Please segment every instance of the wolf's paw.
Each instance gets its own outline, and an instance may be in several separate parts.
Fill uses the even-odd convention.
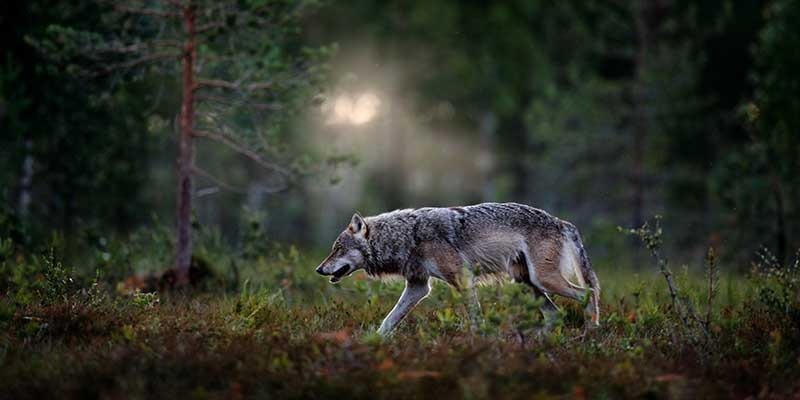
[[[545,325],[540,327],[540,328],[535,329],[534,333],[534,337],[537,339],[541,340],[546,338],[553,332],[553,328],[554,328],[552,324],[545,324]]]
[[[376,334],[385,339],[390,337],[393,333],[394,329],[381,325],[376,332]]]
[[[373,345],[382,343],[386,338],[386,337],[382,335],[376,330],[373,330],[364,332],[360,339],[361,343],[369,344]]]

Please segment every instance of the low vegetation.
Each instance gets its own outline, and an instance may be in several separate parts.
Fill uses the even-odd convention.
[[[373,333],[402,290],[402,283],[371,281],[360,275],[334,286],[312,272],[320,257],[290,247],[268,248],[269,257],[227,249],[207,235],[197,253],[217,270],[205,288],[188,293],[127,293],[123,277],[138,261],[133,254],[158,254],[157,247],[148,253],[131,252],[137,241],[104,244],[96,257],[85,257],[89,269],[115,262],[121,272],[89,273],[85,265],[73,268],[60,262],[58,249],[37,254],[22,253],[9,239],[0,243],[0,383],[0,398],[232,398],[255,397],[282,398],[600,398],[645,397],[651,398],[768,397],[796,396],[800,391],[800,265],[779,265],[765,252],[746,274],[731,274],[712,265],[709,276],[676,267],[673,276],[679,302],[677,313],[667,285],[656,267],[636,272],[597,266],[603,286],[602,328],[584,333],[581,305],[563,300],[561,318],[549,334],[541,334],[542,321],[533,297],[520,285],[481,286],[481,317],[477,326],[470,323],[467,295],[440,284],[388,341]],[[696,322],[684,321],[689,303]],[[661,232],[638,230],[656,238]],[[159,235],[148,235],[156,243]]]

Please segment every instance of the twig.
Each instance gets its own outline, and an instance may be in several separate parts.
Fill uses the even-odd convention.
[[[697,314],[690,298],[681,295],[673,278],[673,274],[667,264],[667,260],[661,256],[659,250],[661,243],[662,230],[660,224],[660,217],[656,215],[655,222],[655,226],[652,230],[647,223],[637,229],[629,229],[626,233],[638,236],[644,243],[646,247],[657,262],[660,272],[664,277],[667,283],[673,308],[680,318],[683,324],[684,328],[689,329],[692,321],[700,327],[707,338],[709,334],[708,330]],[[682,304],[683,310],[680,309]]]
[[[679,314],[681,314],[678,305],[678,301],[679,297],[677,288],[673,278],[673,274],[671,270],[668,266],[666,260],[662,258],[658,250],[656,249],[651,249],[651,254],[657,261],[659,268],[660,273],[663,275],[667,283],[673,307]],[[687,323],[686,319],[681,315],[684,320],[685,325]]]

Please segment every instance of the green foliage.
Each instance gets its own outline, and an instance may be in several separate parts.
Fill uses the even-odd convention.
[[[663,229],[660,224],[661,216],[655,216],[654,219],[653,227],[650,226],[650,222],[645,222],[644,225],[638,228],[634,228],[624,229],[620,227],[618,229],[620,232],[638,237],[649,251],[656,252],[661,248],[662,242]]]
[[[154,308],[159,304],[160,300],[158,294],[154,292],[155,293],[134,293],[132,296],[132,304],[138,307],[146,310],[150,310]]]
[[[796,325],[800,320],[800,251],[797,255],[794,262],[784,266],[779,263],[765,248],[762,252],[761,260],[753,265],[753,271],[758,279],[757,294],[761,303],[768,307],[771,315],[782,316],[786,318],[779,318],[792,325]]]
[[[130,396],[201,392],[216,397],[240,391],[246,394],[265,393],[282,397],[331,396],[368,397],[379,391],[383,397],[472,396],[484,398],[495,392],[528,394],[533,392],[569,396],[579,387],[591,394],[608,393],[613,397],[666,396],[680,385],[706,397],[732,390],[744,393],[758,393],[767,385],[781,395],[794,389],[780,385],[800,377],[795,360],[800,356],[800,277],[800,262],[783,266],[766,251],[755,266],[752,277],[715,275],[727,298],[709,303],[714,317],[708,320],[711,336],[701,343],[680,334],[682,322],[670,316],[671,306],[661,277],[650,273],[638,274],[601,264],[596,266],[604,289],[601,328],[584,333],[582,304],[556,298],[561,311],[548,334],[544,334],[540,305],[526,286],[513,284],[478,286],[482,317],[476,331],[470,325],[469,294],[435,283],[432,292],[401,325],[396,334],[386,341],[374,333],[378,323],[402,291],[402,283],[371,281],[359,273],[335,286],[315,274],[312,268],[322,256],[278,246],[266,255],[238,260],[243,281],[238,291],[213,290],[190,297],[177,294],[114,294],[114,276],[65,267],[56,251],[15,259],[16,267],[1,272],[40,278],[2,277],[13,284],[0,294],[0,373],[5,393],[18,398],[34,397],[46,391],[70,398],[112,390],[104,382],[124,383]],[[214,234],[200,233],[204,255],[216,261],[242,251],[217,240]],[[709,279],[685,269],[676,278],[683,293],[699,293],[695,300],[704,299]],[[127,254],[131,266],[150,260],[145,247]],[[639,229],[654,243],[664,242],[663,233],[657,229]],[[124,246],[112,239],[105,247],[113,253]],[[161,237],[155,228],[151,238]],[[142,230],[134,237],[148,236]]]
[[[0,112],[3,128],[0,143],[2,149],[0,181],[7,192],[6,204],[12,205],[21,221],[28,227],[28,235],[39,244],[44,244],[51,229],[75,229],[78,222],[87,226],[115,227],[124,230],[132,225],[134,219],[140,217],[141,199],[137,194],[143,181],[144,166],[148,149],[144,140],[144,118],[140,118],[146,103],[149,107],[152,98],[134,85],[124,85],[108,80],[86,81],[68,71],[31,46],[30,39],[43,34],[55,24],[69,24],[80,21],[99,29],[104,23],[91,15],[96,11],[85,4],[60,4],[56,6],[46,2],[32,1],[4,6],[3,26],[7,34],[0,70],[0,103],[5,104]],[[114,96],[99,100],[107,87],[113,87]],[[30,205],[21,204],[22,191],[30,195]],[[126,118],[117,118],[121,110],[125,110]]]
[[[751,78],[755,87],[752,97],[740,105],[738,114],[749,135],[744,145],[722,158],[723,165],[718,169],[719,183],[717,188],[724,205],[732,209],[738,222],[749,228],[739,231],[738,240],[761,246],[769,246],[781,262],[787,262],[793,248],[797,247],[800,234],[796,225],[788,222],[798,220],[800,207],[800,178],[797,173],[800,168],[800,139],[797,132],[800,127],[800,102],[793,93],[800,81],[797,72],[800,67],[800,59],[796,53],[788,50],[800,44],[800,35],[792,25],[800,13],[800,8],[795,1],[777,1],[769,4],[764,10],[765,22],[754,48],[755,69]]]
[[[77,285],[72,275],[72,270],[62,264],[62,262],[57,260],[54,253],[51,248],[50,253],[44,257],[41,272],[43,276],[42,284],[37,288],[36,292],[37,297],[46,304],[66,303],[70,301],[69,296],[77,291]]]
[[[305,232],[333,229],[308,218],[299,203],[316,202],[315,186],[351,179],[342,169],[364,154],[313,154],[311,142],[322,141],[326,151],[331,138],[314,136],[318,128],[305,118],[333,74],[346,74],[365,48],[376,48],[372,67],[398,83],[393,97],[433,131],[487,149],[491,160],[479,189],[440,186],[421,192],[389,171],[364,171],[374,179],[350,190],[362,204],[342,204],[341,208],[411,206],[464,203],[482,200],[516,200],[553,210],[580,226],[593,257],[628,264],[631,247],[613,229],[631,217],[633,138],[640,109],[647,124],[643,149],[644,213],[663,213],[675,238],[669,251],[684,262],[720,240],[731,245],[720,254],[745,260],[763,243],[784,259],[797,244],[797,171],[796,108],[792,83],[796,81],[795,30],[790,28],[797,9],[792,1],[768,3],[741,1],[614,3],[515,1],[482,4],[451,1],[356,1],[346,5],[314,1],[194,1],[201,19],[208,20],[198,51],[201,77],[238,82],[240,90],[253,82],[272,85],[266,92],[201,88],[197,128],[224,132],[264,157],[296,173],[326,175],[324,180],[295,181],[303,188],[280,200],[264,194],[287,187],[287,183],[200,139],[197,157],[211,174],[232,185],[232,192],[199,196],[201,223],[219,222],[222,235],[236,237],[244,193],[252,210],[272,208],[269,230],[283,239],[305,239]],[[127,233],[145,224],[152,211],[163,217],[173,213],[175,198],[163,187],[173,187],[174,125],[180,94],[178,71],[182,29],[179,18],[160,18],[177,10],[170,1],[130,2],[151,12],[139,15],[105,1],[53,4],[36,0],[6,5],[7,54],[0,61],[1,181],[3,203],[14,210],[30,239],[45,245],[50,227],[72,234],[86,228]],[[33,165],[30,208],[20,204],[25,185],[24,165]],[[145,54],[171,56],[146,64],[129,64]],[[403,140],[413,154],[432,150],[412,140]],[[199,176],[197,188],[213,190],[218,183]],[[641,44],[639,21],[650,34],[647,48]],[[447,182],[479,177],[461,176],[455,167]],[[362,85],[373,85],[364,75]]]
[[[270,243],[266,229],[267,217],[266,213],[250,209],[245,207],[243,210],[243,218],[240,249],[242,249],[241,257],[246,260],[252,260],[263,254],[267,254]]]
[[[169,397],[384,398],[782,397],[798,392],[800,347],[800,261],[786,262],[799,243],[800,132],[798,1],[789,1],[562,2],[355,1],[348,4],[274,0],[194,1],[207,24],[198,52],[203,77],[271,87],[267,92],[203,88],[197,128],[223,132],[294,173],[326,173],[331,183],[350,179],[342,170],[365,156],[338,152],[326,156],[309,152],[314,127],[304,125],[302,114],[332,71],[328,61],[341,47],[345,66],[365,43],[377,49],[372,65],[399,82],[392,106],[407,107],[437,133],[457,135],[490,153],[493,159],[481,194],[460,192],[456,167],[448,170],[451,188],[414,198],[403,195],[414,190],[391,171],[365,171],[374,178],[363,188],[344,188],[362,204],[395,204],[399,207],[498,199],[523,201],[552,210],[579,225],[603,285],[602,327],[583,336],[582,304],[559,300],[551,334],[543,335],[539,301],[522,285],[479,286],[480,314],[475,321],[469,294],[439,284],[389,341],[377,336],[374,329],[402,291],[402,282],[375,282],[359,273],[335,287],[312,272],[322,255],[306,249],[332,223],[311,217],[315,180],[288,196],[265,196],[287,184],[271,174],[254,173],[234,154],[201,144],[197,156],[233,185],[234,193],[198,192],[195,257],[210,267],[213,277],[195,295],[115,292],[133,274],[155,274],[171,264],[173,231],[152,215],[170,215],[176,200],[163,189],[173,186],[174,143],[170,141],[180,91],[175,60],[161,59],[147,66],[130,64],[140,49],[178,57],[181,50],[168,36],[183,34],[179,19],[164,23],[153,14],[174,11],[169,1],[135,2],[153,13],[133,17],[106,1],[58,2],[32,0],[1,5],[5,50],[0,66],[0,377],[0,397]],[[625,232],[641,240],[655,258],[633,273],[629,268],[630,245],[612,229],[632,215],[633,172],[643,172],[644,209],[663,213],[667,218]],[[755,248],[767,245],[749,276],[736,275]],[[424,149],[412,139],[398,144],[437,157],[453,149]],[[642,157],[641,171],[631,171],[636,156]],[[637,134],[645,143],[638,151],[632,143]],[[469,163],[481,163],[480,156],[468,152]],[[301,239],[300,246],[275,242]],[[343,199],[323,199],[326,207]]]
[[[737,360],[754,365],[748,372],[776,382],[798,376],[795,366],[786,363],[796,356],[792,324],[771,325],[786,317],[785,311],[758,301],[751,311],[743,302],[717,326],[717,344],[740,343],[707,357],[695,358],[686,343],[673,341],[657,279],[604,279],[608,293],[624,293],[621,297],[607,298],[603,327],[577,342],[573,339],[581,330],[581,323],[567,317],[548,336],[537,336],[538,306],[528,290],[518,285],[482,287],[485,326],[477,333],[466,327],[467,314],[459,299],[439,285],[390,341],[377,338],[370,323],[387,311],[401,288],[391,285],[372,303],[370,293],[354,290],[362,281],[350,281],[334,287],[322,282],[309,290],[294,286],[286,288],[269,278],[256,284],[245,284],[238,296],[208,295],[196,299],[164,298],[154,294],[138,295],[128,300],[113,297],[62,316],[59,304],[19,306],[21,311],[0,313],[5,333],[1,344],[4,382],[42,362],[24,388],[14,383],[4,389],[24,398],[47,388],[71,397],[78,385],[83,393],[106,390],[98,375],[127,383],[134,393],[165,394],[203,389],[213,396],[226,394],[234,383],[248,393],[266,391],[283,396],[346,394],[357,397],[379,390],[386,397],[439,394],[466,395],[482,384],[491,392],[500,387],[522,393],[534,390],[553,395],[572,393],[575,384],[592,393],[609,392],[620,398],[644,392],[666,394],[672,386],[653,382],[663,376],[684,381],[689,373],[704,379],[689,384],[694,392],[710,394],[733,387],[745,392],[762,390],[756,382],[740,379],[742,371]],[[295,259],[296,274],[313,278],[313,270]],[[134,383],[143,378],[158,382],[146,390]],[[568,316],[580,308],[562,302]],[[690,287],[703,288],[702,280],[688,279]],[[194,374],[182,374],[172,368],[190,368]],[[86,362],[67,365],[64,360],[77,358]],[[114,351],[89,351],[97,346],[109,347]],[[680,356],[681,370],[674,371],[675,358]],[[619,285],[640,288],[636,291],[619,290]],[[536,378],[545,370],[549,379]],[[29,341],[22,354],[21,340]],[[54,272],[55,283],[64,276]],[[241,362],[248,368],[232,367]]]
[[[625,230],[617,228],[622,232],[628,235],[637,236],[649,251],[656,262],[660,273],[664,277],[671,300],[672,312],[680,319],[674,323],[679,324],[679,330],[669,330],[672,335],[682,334],[688,338],[689,342],[697,346],[699,351],[703,352],[710,351],[707,346],[711,339],[710,335],[711,305],[714,296],[713,273],[714,264],[713,252],[707,257],[708,269],[713,272],[708,275],[709,286],[705,288],[707,305],[705,320],[699,315],[697,305],[700,304],[700,296],[692,296],[691,292],[686,289],[689,285],[690,274],[689,276],[688,266],[684,265],[680,274],[674,275],[669,266],[666,258],[662,253],[662,241],[663,231],[660,224],[661,217],[656,215],[652,226],[647,221],[639,228]]]
[[[704,321],[704,326],[706,331],[709,331],[712,315],[713,303],[719,292],[719,286],[720,272],[715,251],[712,247],[708,249],[705,261],[707,269],[706,270],[707,291],[706,300],[706,313]]]

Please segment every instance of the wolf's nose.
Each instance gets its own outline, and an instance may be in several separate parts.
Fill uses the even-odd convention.
[[[322,275],[324,275],[323,269],[322,265],[321,265],[317,267],[315,271],[319,274]]]

